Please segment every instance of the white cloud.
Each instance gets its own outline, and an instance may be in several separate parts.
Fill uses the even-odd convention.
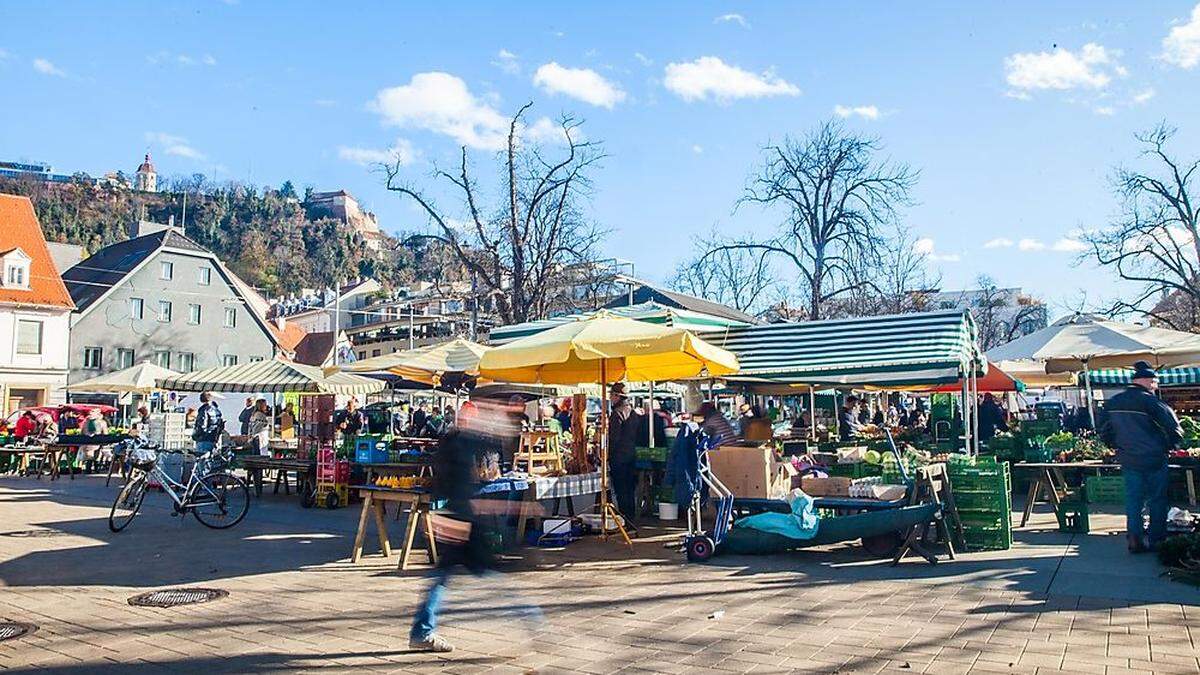
[[[210,54],[205,54],[201,60],[204,65],[211,66],[215,66],[217,63],[217,59]]]
[[[1077,239],[1065,237],[1055,242],[1051,248],[1055,251],[1062,252],[1078,253],[1088,249],[1088,245]]]
[[[743,28],[749,28],[749,25],[745,18],[741,14],[733,13],[729,13],[717,17],[714,19],[714,23],[735,23],[739,25]]]
[[[853,106],[847,106],[839,104],[834,106],[833,110],[836,115],[843,118],[854,116],[869,120],[877,120],[880,116],[880,111],[875,105]]]
[[[1017,245],[1018,249],[1022,251],[1040,251],[1046,248],[1045,244],[1039,240],[1031,238],[1022,238]]]
[[[596,106],[611,109],[626,98],[626,93],[617,86],[593,70],[584,68],[575,69],[562,66],[555,61],[540,66],[535,73],[533,83],[549,93],[560,93]]]
[[[411,164],[417,154],[412,145],[407,139],[399,139],[390,147],[385,149],[339,146],[338,151],[338,158],[364,166],[377,164],[406,165]]]
[[[145,132],[145,139],[149,142],[160,146],[165,154],[195,160],[201,160],[206,159],[206,155],[195,148],[183,137],[162,132]]]
[[[368,106],[380,115],[387,126],[421,129],[448,136],[463,145],[477,149],[494,150],[503,148],[509,121],[493,107],[475,97],[462,79],[446,72],[428,72],[414,75],[408,84],[382,89]]]
[[[165,50],[160,50],[152,54],[146,56],[146,61],[152,65],[157,65],[167,63],[175,63],[182,66],[189,67],[200,65],[211,66],[217,65],[217,61],[215,57],[207,53],[201,56],[195,56],[185,53],[175,53]]]
[[[1050,52],[1031,52],[1013,54],[1005,59],[1006,82],[1017,91],[1041,90],[1100,89],[1107,87],[1115,76],[1125,76],[1126,70],[1118,63],[1119,51],[1110,50],[1096,43],[1087,43],[1077,53],[1063,48]]]
[[[522,130],[522,137],[535,142],[565,143],[566,141],[563,130],[561,125],[555,123],[545,116],[537,120],[531,125]],[[575,131],[572,132],[573,137],[578,140],[582,137]]]
[[[1098,106],[1093,109],[1095,114],[1103,116],[1112,116],[1116,114],[1115,108],[1111,106]]]
[[[517,55],[505,49],[500,49],[496,57],[491,63],[505,73],[512,75],[520,72],[520,65]]]
[[[1133,96],[1133,102],[1139,104],[1147,102],[1156,95],[1156,90],[1152,88],[1147,88]]]
[[[801,93],[799,88],[768,71],[761,74],[756,74],[725,63],[719,57],[705,56],[690,62],[668,64],[665,69],[664,86],[685,101],[714,100],[724,103],[737,99],[787,95],[796,96]]]
[[[1014,244],[1013,240],[1001,237],[990,240],[984,244],[984,248],[988,249],[1005,248],[1011,248]]]
[[[939,262],[959,262],[961,258],[959,254],[940,254],[936,252],[935,242],[932,238],[924,237],[915,241],[913,245],[914,252],[918,254],[927,256],[930,261]]]
[[[43,58],[35,58],[32,63],[33,69],[41,74],[58,77],[65,77],[66,73],[51,62]]]
[[[640,52],[635,52],[634,57],[644,66],[648,66],[653,65],[654,61]]]
[[[1193,8],[1189,22],[1174,26],[1162,42],[1163,51],[1161,57],[1164,61],[1185,69],[1190,69],[1200,64],[1200,3]]]
[[[703,146],[698,144],[694,144],[691,148],[692,152],[696,154],[703,154],[704,150]]]

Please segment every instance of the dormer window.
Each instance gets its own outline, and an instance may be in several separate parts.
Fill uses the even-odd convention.
[[[15,248],[0,255],[3,272],[2,283],[4,288],[29,290],[30,286],[30,266],[31,258],[19,248]]]

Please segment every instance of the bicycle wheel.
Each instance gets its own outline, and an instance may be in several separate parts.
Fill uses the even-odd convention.
[[[138,472],[129,479],[118,494],[113,504],[108,521],[109,529],[113,532],[120,532],[131,522],[138,512],[145,496],[147,484],[146,474]]]
[[[194,488],[188,505],[199,522],[208,527],[216,529],[224,529],[234,526],[242,520],[248,511],[250,497],[248,488],[244,481],[237,477],[227,473],[215,473],[204,476]]]

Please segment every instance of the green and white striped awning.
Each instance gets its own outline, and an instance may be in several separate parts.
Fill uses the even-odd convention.
[[[1200,386],[1200,367],[1180,367],[1176,368],[1165,368],[1157,370],[1159,385],[1163,387],[1180,386]],[[1133,371],[1129,369],[1113,369],[1100,369],[1088,371],[1088,376],[1093,386],[1119,386],[1131,384]]]
[[[705,340],[736,353],[742,368],[738,375],[728,379],[752,384],[781,383],[811,385],[847,385],[907,386],[941,384],[957,381],[974,366],[981,374],[986,373],[986,363],[977,345],[975,323],[966,311],[946,311],[811,322],[762,325],[731,329],[723,335],[705,335]]]
[[[349,373],[337,372],[326,376],[321,368],[277,359],[210,368],[156,380],[158,387],[166,391],[197,392],[286,393],[363,394],[379,391],[385,387],[383,381]]]
[[[717,331],[724,331],[733,327],[742,327],[748,324],[736,320],[718,317],[694,311],[669,307],[653,301],[629,306],[610,308],[603,311],[616,315],[650,323],[673,326],[702,336]],[[489,335],[489,344],[493,346],[504,344],[523,337],[536,334],[563,324],[592,316],[594,312],[567,315],[494,328]]]

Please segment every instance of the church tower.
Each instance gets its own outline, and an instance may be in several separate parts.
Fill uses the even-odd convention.
[[[157,175],[151,160],[149,153],[147,153],[142,164],[137,169],[134,181],[134,189],[138,191],[151,192],[156,192],[157,182]]]

